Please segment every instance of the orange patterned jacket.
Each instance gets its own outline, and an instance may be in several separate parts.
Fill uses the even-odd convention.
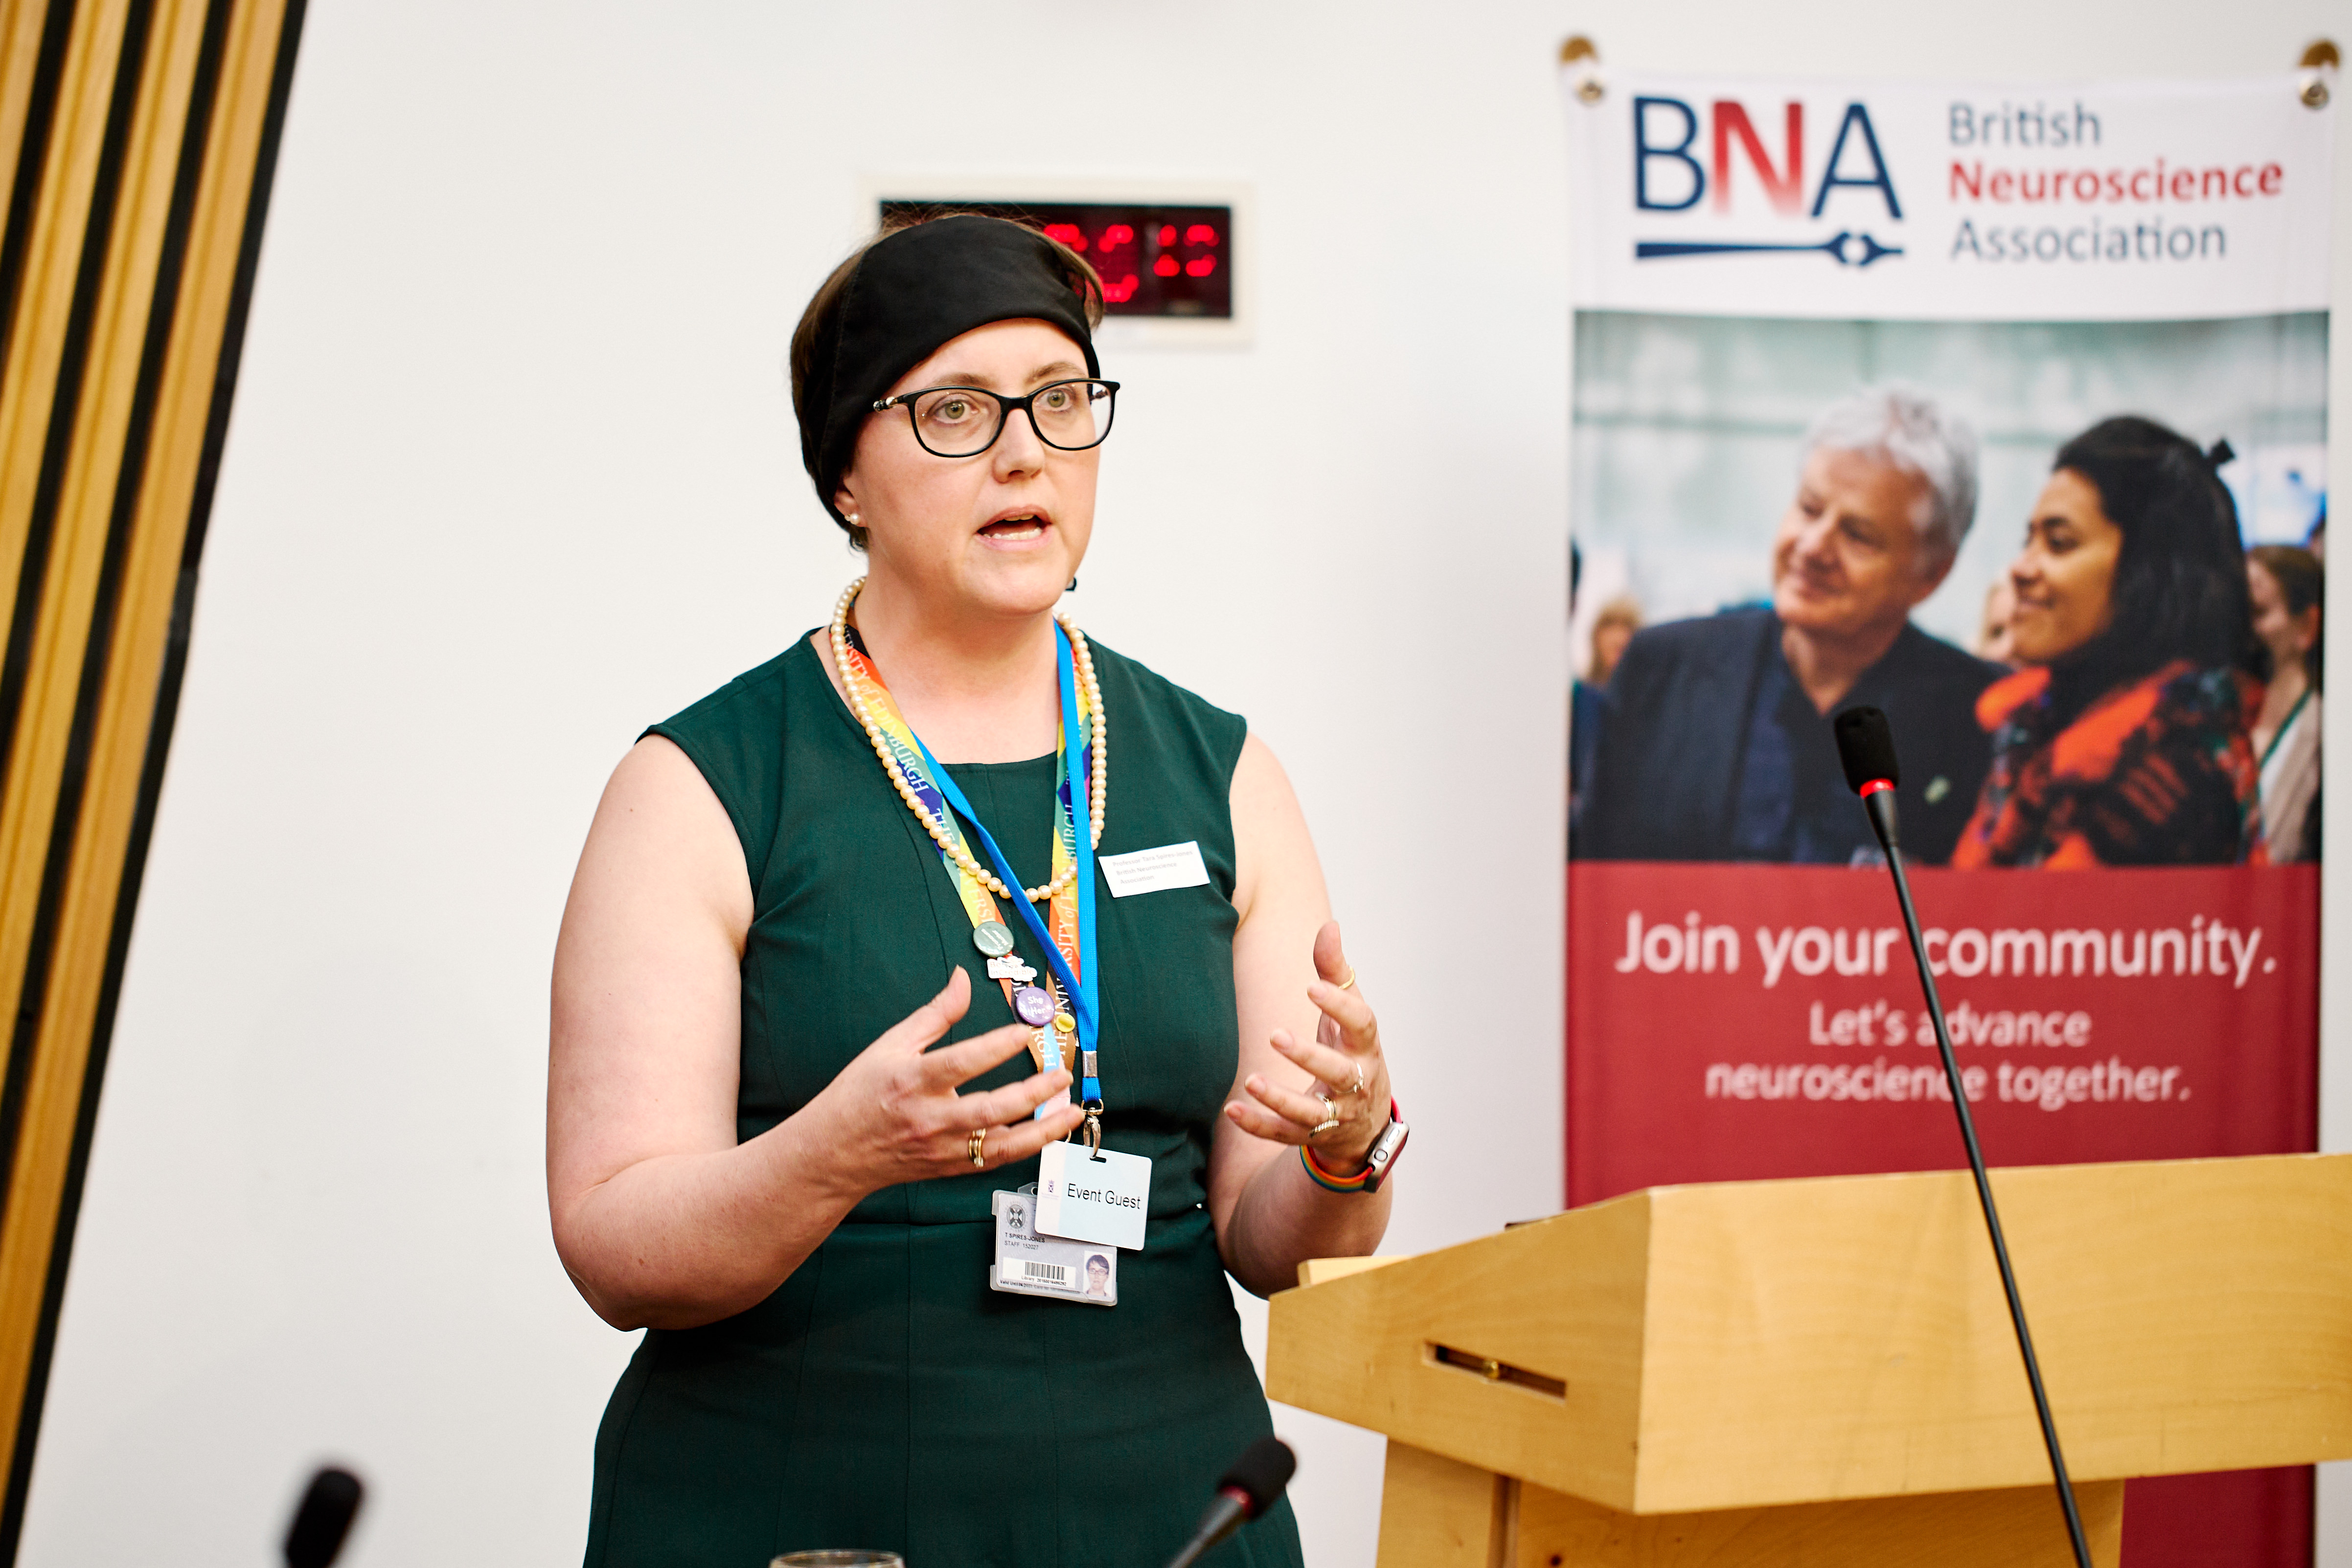
[[[2247,718],[2258,706],[2260,689],[2250,678],[2225,669],[2199,669],[2183,659],[2105,694],[2063,727],[2053,720],[2048,668],[2025,669],[1991,685],[1979,698],[1977,717],[1992,738],[1993,760],[1976,809],[1949,862],[1958,868],[2267,863],[2259,808],[2259,773],[2247,735]]]

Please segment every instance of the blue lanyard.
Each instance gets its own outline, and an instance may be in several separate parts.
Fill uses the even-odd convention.
[[[1002,851],[961,789],[916,736],[927,771],[947,803],[974,830],[997,875],[1011,891],[1010,898],[1070,999],[1078,1039],[1081,1100],[1089,1110],[1100,1111],[1103,1098],[1097,1069],[1098,1030],[1095,875],[1090,810],[1081,747],[1069,744],[1078,727],[1072,652],[1062,627],[1055,624],[1061,711],[1062,789],[1067,792],[1079,915],[1079,958],[1083,977],[1074,975]]]

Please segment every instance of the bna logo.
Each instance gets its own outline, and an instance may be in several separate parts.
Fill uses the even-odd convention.
[[[1634,207],[1643,213],[1687,213],[1706,201],[1715,213],[1729,214],[1734,205],[1736,155],[1743,160],[1774,214],[1790,218],[1822,220],[1833,193],[1848,188],[1876,193],[1889,222],[1902,220],[1901,204],[1864,103],[1849,102],[1808,190],[1804,105],[1787,101],[1782,118],[1781,158],[1776,162],[1746,107],[1737,99],[1715,99],[1703,114],[1688,101],[1667,95],[1633,98]],[[1845,230],[1811,241],[1636,241],[1636,260],[1771,252],[1820,252],[1846,266],[1864,267],[1903,250],[1882,243],[1864,231]]]

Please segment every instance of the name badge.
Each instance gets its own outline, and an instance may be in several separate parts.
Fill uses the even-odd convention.
[[[1105,1150],[1091,1155],[1084,1144],[1052,1143],[1042,1151],[1034,1228],[1044,1235],[1135,1250],[1144,1248],[1151,1164],[1148,1158]]]
[[[1196,840],[1098,859],[1107,884],[1114,897],[1208,884],[1211,881]]]
[[[1038,1236],[1031,1227],[1035,1199],[1033,1194],[999,1191],[992,1195],[996,1230],[995,1260],[991,1271],[990,1289],[1003,1292],[1042,1295],[1101,1306],[1117,1305],[1117,1249]]]

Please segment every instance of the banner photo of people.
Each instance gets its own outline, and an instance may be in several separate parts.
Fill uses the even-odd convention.
[[[2181,85],[1935,84],[1709,79],[1586,72],[1570,78],[1574,287],[1566,1199],[1579,1205],[1655,1184],[1958,1167],[1965,1156],[1882,851],[1840,764],[1830,719],[1854,704],[1884,710],[1898,753],[1900,839],[1973,1116],[1995,1166],[2244,1155],[2315,1147],[2331,110],[2308,105],[2293,78]],[[2308,1471],[2133,1483],[2126,1511],[2126,1563],[2308,1561]]]

